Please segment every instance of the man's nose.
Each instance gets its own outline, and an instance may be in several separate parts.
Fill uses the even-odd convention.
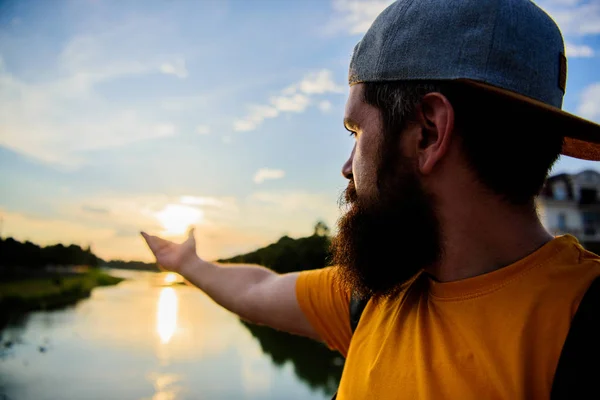
[[[346,179],[350,180],[353,178],[352,169],[353,159],[355,152],[356,148],[356,144],[355,144],[352,150],[351,154],[349,158],[344,164],[342,168],[342,174]]]

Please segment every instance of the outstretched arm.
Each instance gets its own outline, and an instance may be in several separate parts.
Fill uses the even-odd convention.
[[[191,229],[188,239],[181,245],[141,232],[161,267],[180,274],[189,282],[203,291],[217,303],[242,318],[253,323],[269,326],[273,328],[319,340],[318,335],[301,310],[296,297],[296,281],[299,273],[279,274],[269,269],[256,265],[222,264],[207,262],[196,255],[195,240]]]

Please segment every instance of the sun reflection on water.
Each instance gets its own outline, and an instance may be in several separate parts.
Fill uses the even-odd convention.
[[[164,278],[164,282],[167,284],[171,284],[176,282],[177,280],[178,282],[178,278],[176,274],[172,272],[168,272]]]
[[[178,298],[174,289],[170,287],[161,288],[157,309],[157,324],[156,326],[157,332],[163,344],[167,344],[172,338],[177,326]]]
[[[155,389],[155,393],[151,400],[174,400],[178,398],[178,394],[181,388],[178,384],[182,379],[181,375],[173,374],[165,374],[155,373],[148,376],[153,382]]]

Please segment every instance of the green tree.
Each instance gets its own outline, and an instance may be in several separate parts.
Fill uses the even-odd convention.
[[[319,220],[316,224],[314,228],[314,235],[321,236],[329,236],[330,231],[328,226],[321,220]]]

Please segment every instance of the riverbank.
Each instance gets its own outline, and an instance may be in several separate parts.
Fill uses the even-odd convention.
[[[94,287],[115,285],[124,280],[96,269],[91,269],[86,272],[63,276],[59,275],[52,277],[21,279],[0,283],[0,330],[12,318],[30,311],[55,309],[71,305],[82,299],[89,297]]]

